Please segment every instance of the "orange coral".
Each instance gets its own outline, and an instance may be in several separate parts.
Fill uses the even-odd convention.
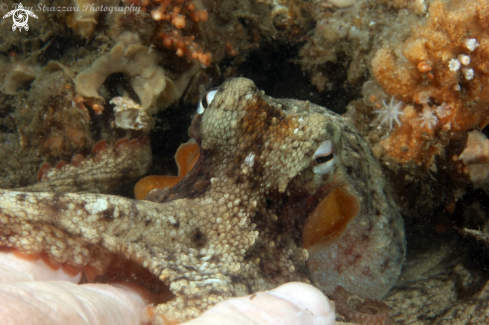
[[[125,3],[141,6],[143,11],[150,11],[152,18],[156,21],[171,22],[172,26],[166,26],[158,36],[162,39],[164,47],[175,49],[178,56],[182,56],[186,55],[191,58],[198,60],[203,66],[209,66],[211,62],[212,56],[209,52],[206,53],[200,45],[196,43],[194,35],[186,36],[181,31],[188,26],[187,22],[187,18],[196,23],[208,20],[208,14],[207,10],[198,10],[191,0],[126,0]]]
[[[404,114],[401,118],[401,126],[397,128],[384,140],[381,143],[390,157],[396,157],[399,162],[404,163],[409,161],[413,161],[428,166],[432,157],[440,152],[441,146],[435,143],[431,143],[429,140],[433,135],[434,130],[422,125],[419,115],[413,106],[407,106],[404,110]]]
[[[449,139],[455,139],[475,128],[482,127],[489,122],[489,36],[486,32],[489,28],[489,4],[486,0],[469,1],[455,1],[448,7],[444,1],[434,1],[429,8],[429,17],[425,24],[415,27],[409,39],[404,43],[402,51],[404,58],[397,58],[392,49],[384,48],[377,52],[372,62],[374,76],[388,95],[393,96],[413,106],[402,119],[403,125],[390,134],[382,143],[387,155],[401,163],[411,161],[428,166],[435,155],[439,153]],[[425,121],[431,112],[436,115],[431,122]]]
[[[193,35],[187,37],[182,35],[181,30],[173,30],[170,32],[162,32],[158,35],[163,41],[163,45],[168,49],[172,48],[176,49],[177,56],[182,56],[187,55],[187,56],[197,60],[204,66],[209,66],[211,62],[212,56],[210,53],[204,53],[202,47],[198,44],[194,42],[195,38]]]

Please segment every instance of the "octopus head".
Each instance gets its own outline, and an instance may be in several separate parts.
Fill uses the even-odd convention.
[[[349,291],[369,298],[380,298],[394,285],[404,261],[405,243],[402,220],[392,199],[386,189],[386,184],[379,164],[367,144],[349,120],[321,107],[308,102],[286,99],[273,99],[257,89],[251,80],[240,78],[227,80],[218,90],[213,90],[204,97],[204,103],[190,130],[190,135],[196,139],[202,149],[199,161],[187,179],[177,186],[173,193],[176,198],[183,188],[189,188],[189,183],[196,185],[203,194],[215,179],[229,188],[224,191],[241,193],[241,199],[247,201],[253,207],[254,221],[261,233],[279,233],[273,238],[261,239],[264,247],[267,239],[275,242],[286,235],[294,244],[307,250],[307,262],[312,280],[327,293],[331,294],[339,284]]]

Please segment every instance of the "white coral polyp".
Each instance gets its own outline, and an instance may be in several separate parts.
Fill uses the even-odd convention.
[[[459,61],[456,59],[451,59],[449,62],[448,66],[450,70],[454,72],[459,70],[461,65],[460,61]]]
[[[462,72],[467,80],[472,80],[474,77],[474,73],[473,69],[468,68],[464,68],[463,70],[462,68]]]
[[[466,66],[471,63],[470,62],[471,60],[469,56],[464,54],[459,54],[457,58],[460,63]]]
[[[451,107],[445,103],[443,103],[443,104],[437,107],[435,111],[438,116],[438,117],[442,118],[446,117],[451,114]]]
[[[479,44],[475,38],[471,38],[473,39],[467,39],[464,41],[464,45],[468,50],[472,52],[473,51],[479,46]]]
[[[434,110],[430,107],[427,105],[425,105],[421,114],[420,113],[421,117],[420,116],[419,120],[422,121],[421,127],[425,127],[431,130],[435,127],[438,122],[438,118],[434,115]]]
[[[388,122],[391,130],[393,127],[393,121],[396,121],[399,126],[402,126],[398,118],[404,114],[402,110],[403,106],[403,101],[396,102],[393,96],[388,104],[383,100],[384,109],[374,111],[374,113],[378,114],[380,119],[382,117],[379,127],[384,124]]]

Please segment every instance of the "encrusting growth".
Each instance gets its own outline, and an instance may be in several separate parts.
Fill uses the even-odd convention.
[[[206,9],[199,9],[198,6],[201,6],[201,2],[193,3],[192,0],[188,1],[182,0],[163,0],[159,1],[153,0],[125,0],[126,3],[141,6],[143,11],[150,12],[153,20],[162,23],[161,31],[158,35],[161,39],[165,48],[176,50],[176,55],[181,57],[185,55],[190,58],[198,60],[203,66],[209,66],[211,62],[212,56],[210,52],[204,52],[203,48],[195,41],[195,35],[185,36],[183,30],[188,29],[189,25],[188,21],[195,23],[204,22],[208,20],[209,16]]]
[[[489,28],[489,5],[486,0],[477,1],[454,1],[449,5],[441,1],[435,1],[430,5],[428,20],[423,24],[413,28],[410,38],[403,44],[401,58],[393,48],[384,47],[378,51],[372,61],[372,70],[376,79],[386,93],[401,100],[406,103],[405,113],[401,120],[402,126],[394,130],[382,143],[386,156],[400,163],[413,162],[429,167],[435,155],[442,153],[448,142],[459,138],[474,128],[483,128],[489,121],[488,107],[489,103],[489,38],[487,32]]]

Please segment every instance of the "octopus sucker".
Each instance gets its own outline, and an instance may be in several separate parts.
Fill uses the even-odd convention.
[[[152,311],[170,321],[181,321],[195,317],[222,300],[274,288],[286,282],[297,281],[313,284],[327,294],[332,294],[338,284],[363,297],[379,298],[386,294],[397,279],[405,258],[405,238],[402,220],[389,193],[379,164],[364,141],[349,120],[311,103],[287,99],[273,99],[257,89],[252,81],[242,78],[227,80],[210,98],[208,105],[195,118],[189,131],[198,146],[199,154],[188,161],[195,166],[172,188],[152,190],[141,200],[91,193],[40,193],[0,190],[0,246],[15,249],[24,254],[45,254],[52,263],[66,264],[85,271],[87,280],[103,277],[117,265],[121,268],[137,269],[152,275],[157,282],[140,284],[151,287],[158,282],[171,293],[165,301],[159,301]],[[316,224],[321,226],[321,234],[309,237]],[[331,217],[335,220],[320,220]]]

